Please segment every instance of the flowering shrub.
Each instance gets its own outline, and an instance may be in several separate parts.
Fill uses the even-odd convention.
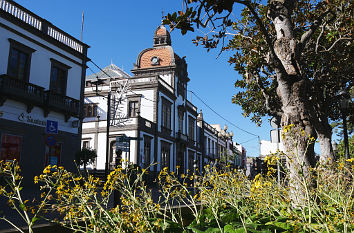
[[[209,165],[205,167],[203,175],[195,174],[182,174],[178,171],[169,173],[168,168],[162,169],[157,180],[160,186],[160,193],[159,200],[154,202],[151,193],[143,180],[143,176],[147,171],[130,166],[126,169],[119,167],[110,173],[105,182],[90,175],[86,177],[66,171],[63,167],[49,166],[45,168],[40,176],[34,178],[34,182],[41,185],[41,198],[36,205],[21,199],[21,182],[20,169],[16,162],[0,162],[0,174],[4,175],[8,185],[0,186],[0,194],[8,198],[9,205],[18,212],[27,224],[31,233],[33,225],[39,217],[44,218],[46,211],[58,213],[59,219],[47,219],[79,232],[230,232],[354,232],[354,226],[354,177],[352,171],[354,167],[354,159],[326,164],[321,164],[311,170],[310,179],[315,181],[315,185],[309,185],[305,183],[299,187],[306,194],[302,205],[294,205],[291,200],[287,176],[279,182],[276,176],[274,166],[279,160],[279,154],[274,154],[264,158],[268,168],[268,173],[263,176],[259,174],[251,181],[244,174],[227,166],[223,170]],[[109,208],[110,199],[117,189],[120,194],[120,203],[113,208]],[[193,219],[186,218],[185,212],[186,208]],[[345,162],[350,163],[352,167],[344,166]],[[11,222],[3,218],[15,227]]]

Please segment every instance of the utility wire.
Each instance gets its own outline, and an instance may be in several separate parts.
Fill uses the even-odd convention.
[[[242,145],[243,144],[247,143],[256,139],[257,138],[259,137],[254,137],[246,141],[240,143],[238,143]]]
[[[254,136],[258,138],[259,147],[259,151],[258,152],[260,156],[261,154],[261,145],[260,136],[243,129],[239,127],[230,121],[228,120],[213,109],[204,101],[197,95],[193,91],[189,90],[192,94],[196,97],[207,107],[218,116],[236,128],[244,132]]]
[[[259,135],[257,135],[241,128],[236,125],[230,121],[228,120],[213,109],[207,104],[197,95],[193,91],[189,90],[192,94],[196,97],[207,107],[213,112],[217,115],[224,120],[238,129],[244,132],[259,138]]]

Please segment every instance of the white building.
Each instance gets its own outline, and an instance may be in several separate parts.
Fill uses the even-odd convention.
[[[153,41],[153,47],[145,49],[139,53],[132,72],[134,76],[130,76],[113,64],[104,68],[101,72],[86,77],[85,96],[85,103],[86,117],[83,124],[82,146],[96,149],[98,154],[97,162],[92,166],[97,169],[106,169],[106,154],[107,98],[109,91],[112,97],[109,142],[109,168],[115,166],[119,158],[116,154],[116,139],[123,139],[122,134],[131,138],[129,150],[125,151],[125,142],[119,142],[118,147],[123,150],[122,157],[142,167],[150,166],[151,171],[159,171],[164,167],[168,167],[172,171],[178,170],[185,172],[197,168],[201,169],[205,164],[211,162],[220,157],[220,152],[233,151],[233,146],[230,135],[220,129],[220,132],[202,120],[202,114],[197,114],[197,109],[187,98],[187,85],[190,80],[188,76],[186,60],[175,53],[171,45],[170,35],[164,26],[159,26],[155,31]],[[206,134],[208,139],[204,139]]]
[[[285,150],[283,145],[280,141],[280,143],[274,143],[270,141],[262,140],[261,139],[260,145],[261,149],[260,150],[260,156],[264,157],[265,156],[269,155],[273,153],[276,153],[279,149],[279,151],[284,152],[284,150]]]
[[[105,71],[87,77],[85,92],[85,101],[88,117],[84,119],[83,130],[83,146],[88,146],[97,150],[98,154],[97,163],[93,166],[98,169],[104,169],[106,161],[106,152],[107,98],[100,96],[107,96],[109,91],[112,93],[112,98],[116,100],[121,99],[119,103],[111,112],[112,118],[110,130],[110,140],[109,167],[115,166],[117,157],[115,153],[116,137],[122,134],[136,139],[130,141],[130,152],[123,152],[123,157],[142,167],[155,163],[150,169],[157,172],[163,167],[170,167],[173,171],[177,165],[183,170],[190,169],[196,157],[197,146],[196,139],[196,124],[197,110],[195,106],[186,99],[187,84],[189,81],[186,60],[175,54],[171,44],[170,33],[161,25],[155,30],[153,48],[144,49],[139,55],[132,71],[135,76],[131,77],[116,66],[111,65],[103,69]],[[97,95],[94,83],[97,75],[99,80],[104,80],[103,85],[99,85]],[[121,94],[121,89],[127,85],[129,89]]]
[[[86,67],[88,46],[66,33],[49,22],[21,6],[13,1],[0,0],[0,135],[1,151],[0,160],[7,160],[18,159],[23,168],[24,176],[30,178],[42,171],[43,167],[48,164],[64,165],[69,169],[74,169],[74,153],[80,149],[81,132],[80,115],[80,102],[83,98],[83,89]]]

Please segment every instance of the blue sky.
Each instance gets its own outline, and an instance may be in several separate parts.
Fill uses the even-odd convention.
[[[137,56],[141,50],[152,47],[154,30],[161,24],[162,11],[166,13],[181,9],[181,0],[130,1],[114,0],[96,1],[90,0],[15,0],[20,4],[80,40],[82,11],[85,11],[83,42],[91,46],[88,51],[88,56],[102,68],[112,62],[129,73],[136,61]],[[229,54],[225,53],[217,58],[218,51],[207,52],[204,48],[194,46],[192,42],[193,34],[182,36],[179,31],[172,31],[171,36],[173,49],[180,57],[185,56],[188,64],[188,71],[190,79],[189,88],[207,103],[214,110],[237,126],[254,134],[259,135],[262,140],[269,140],[271,127],[265,117],[262,127],[258,127],[247,118],[243,117],[241,107],[231,103],[231,98],[237,91],[234,86],[235,81],[240,77],[227,62]],[[257,137],[244,132],[231,125],[210,110],[193,95],[191,102],[203,111],[205,120],[210,124],[227,124],[234,133],[234,142],[243,143],[249,156],[258,156],[259,148]],[[89,63],[90,68],[97,72],[98,70],[93,64]],[[87,74],[93,73],[88,69]],[[190,92],[188,98],[190,101]]]

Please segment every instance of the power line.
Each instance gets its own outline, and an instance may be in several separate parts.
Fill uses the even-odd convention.
[[[238,144],[244,144],[254,140],[259,137],[254,137],[250,139],[241,143]]]
[[[196,97],[207,107],[213,112],[221,118],[227,122],[232,125],[236,128],[244,132],[259,138],[259,135],[257,135],[241,128],[236,125],[221,115],[213,109],[207,104],[197,95],[193,92],[194,91],[188,90]]]

